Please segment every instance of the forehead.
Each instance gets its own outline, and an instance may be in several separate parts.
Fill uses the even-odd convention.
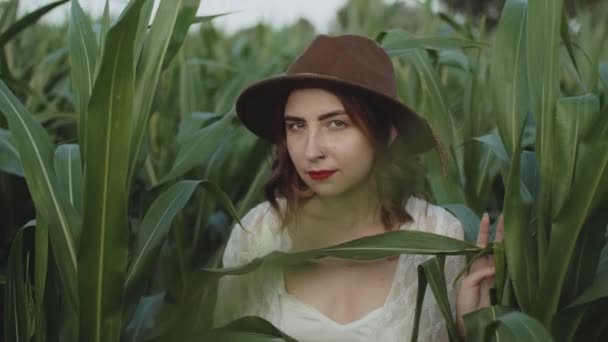
[[[305,118],[309,118],[316,117],[331,111],[344,110],[344,106],[336,95],[326,90],[317,88],[307,88],[303,89],[298,89],[291,91],[287,98],[284,111],[284,115],[295,116]]]

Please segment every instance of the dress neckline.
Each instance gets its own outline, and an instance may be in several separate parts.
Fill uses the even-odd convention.
[[[395,268],[391,285],[382,306],[376,308],[369,311],[362,316],[352,321],[344,323],[341,323],[331,318],[312,305],[304,302],[294,295],[288,292],[286,288],[285,275],[284,267],[279,270],[279,294],[282,295],[289,300],[295,305],[299,306],[316,315],[321,320],[329,324],[342,329],[352,328],[358,326],[367,322],[383,312],[388,305],[395,290],[394,290],[397,280],[397,276],[400,272],[404,257],[407,255],[400,255]],[[291,238],[288,233],[286,228],[283,232],[284,238],[290,249],[292,244]],[[403,230],[404,225],[401,225],[398,230]]]

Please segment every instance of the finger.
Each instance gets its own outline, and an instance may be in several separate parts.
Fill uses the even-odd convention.
[[[489,236],[489,225],[490,227],[489,220],[489,215],[485,212],[480,222],[480,224],[477,239],[477,245],[482,248],[486,247],[488,242]]]
[[[463,279],[462,284],[463,287],[476,287],[481,285],[482,280],[491,277],[495,276],[495,268],[492,266],[488,267],[485,267],[470,273],[468,276]]]
[[[481,282],[480,291],[479,290],[480,296],[479,307],[486,307],[491,305],[491,301],[490,292],[493,286],[494,282],[493,278],[489,277],[485,277]]]
[[[499,218],[499,220],[495,237],[494,241],[497,242],[502,242],[504,235],[504,217],[502,213]]]

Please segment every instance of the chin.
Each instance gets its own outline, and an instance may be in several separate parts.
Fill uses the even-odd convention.
[[[334,186],[309,186],[312,191],[318,196],[323,197],[331,197],[339,195],[343,193],[344,193],[344,191]]]

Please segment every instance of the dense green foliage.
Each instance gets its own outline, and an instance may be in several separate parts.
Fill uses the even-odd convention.
[[[213,26],[213,17],[195,17],[199,0],[162,0],[154,17],[151,0],[132,0],[119,18],[111,19],[107,13],[94,23],[75,2],[59,1],[19,19],[16,0],[0,4],[0,222],[0,258],[4,291],[4,336],[6,341],[113,341],[176,340],[232,338],[269,338],[282,333],[255,318],[236,322],[224,331],[209,332],[215,280],[227,271],[218,268],[222,244],[233,222],[261,199],[259,190],[269,173],[270,147],[240,126],[232,107],[240,90],[249,83],[283,71],[316,32],[305,20],[277,30],[263,24],[229,35]],[[582,7],[570,18],[562,0],[507,0],[497,23],[486,24],[484,15],[466,17],[434,12],[428,1],[416,7],[359,0],[351,0],[337,15],[331,33],[361,33],[376,39],[394,59],[401,98],[432,122],[450,157],[443,177],[441,161],[433,151],[424,156],[429,169],[427,184],[429,198],[452,211],[464,223],[467,240],[474,239],[482,211],[505,212],[505,241],[481,250],[469,243],[407,233],[363,239],[332,248],[293,254],[274,253],[230,273],[248,272],[263,263],[289,264],[324,255],[372,259],[400,253],[437,254],[418,269],[424,280],[442,288],[442,255],[494,253],[497,269],[495,305],[465,318],[470,340],[514,339],[519,340],[602,341],[608,338],[608,249],[606,241],[608,186],[608,6]],[[49,26],[36,21],[54,6],[72,6],[67,26]],[[444,309],[448,306],[438,291],[435,298]]]

